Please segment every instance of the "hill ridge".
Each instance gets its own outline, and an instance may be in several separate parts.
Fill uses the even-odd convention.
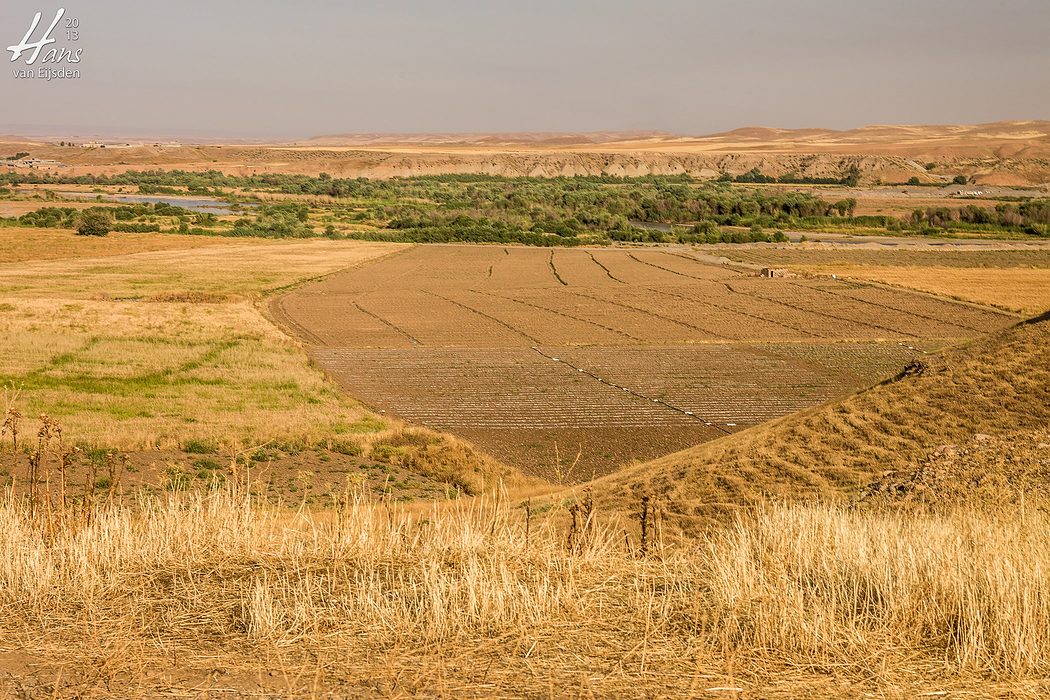
[[[707,443],[628,468],[590,483],[596,497],[610,507],[627,508],[644,494],[659,498],[671,519],[684,531],[694,530],[767,500],[822,497],[840,500],[888,472],[905,470],[940,445],[964,442],[976,434],[999,435],[1020,430],[1038,430],[1050,427],[1050,312],[1016,324],[1005,331],[925,357],[905,373],[840,400],[819,406]]]

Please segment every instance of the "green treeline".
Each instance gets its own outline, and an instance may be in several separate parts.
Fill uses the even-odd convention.
[[[161,204],[111,208],[118,224],[147,226],[192,233],[289,238],[319,236],[417,242],[492,242],[550,246],[628,242],[741,242],[785,240],[784,231],[855,230],[931,233],[980,231],[1050,236],[1050,199],[1035,199],[984,209],[971,205],[918,211],[906,217],[856,215],[857,200],[850,198],[830,202],[810,192],[778,191],[723,182],[697,181],[685,176],[624,178],[614,177],[509,178],[478,175],[437,175],[382,180],[275,174],[247,176],[227,175],[217,171],[190,172],[176,171],[129,172],[108,176],[57,177],[39,173],[0,174],[0,184],[83,185],[137,187],[142,194],[204,194],[247,206],[243,217],[230,221]],[[76,213],[55,206],[18,218],[22,225],[67,226]],[[259,198],[268,195],[292,195],[299,200],[274,205]]]

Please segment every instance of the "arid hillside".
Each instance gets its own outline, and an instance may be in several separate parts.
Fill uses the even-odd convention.
[[[595,493],[620,506],[645,494],[658,498],[678,525],[687,530],[734,510],[773,498],[836,498],[859,494],[858,488],[887,472],[907,470],[939,446],[969,442],[977,434],[996,436],[1010,432],[1045,429],[1050,421],[1050,314],[911,365],[901,376],[846,399],[786,417],[716,441],[629,468],[594,483]]]
[[[106,147],[60,146],[58,137],[47,141],[7,137],[0,140],[0,155],[29,150],[33,157],[60,161],[66,174],[110,173],[147,168],[215,169],[234,174],[274,172],[386,178],[428,174],[473,173],[510,176],[563,176],[604,174],[626,176],[687,174],[712,179],[725,173],[736,176],[756,168],[772,177],[788,174],[812,178],[838,178],[856,168],[863,184],[904,182],[915,176],[926,183],[946,183],[961,174],[982,185],[1037,185],[1050,183],[1050,121],[1026,121],[964,126],[871,126],[853,130],[745,128],[708,136],[694,137],[652,132],[602,132],[583,134],[368,134],[324,136],[287,144],[163,144],[135,140],[106,143]]]

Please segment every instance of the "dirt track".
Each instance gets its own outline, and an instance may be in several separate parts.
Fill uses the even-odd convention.
[[[890,375],[922,351],[1005,327],[1014,320],[1011,316],[904,291],[824,279],[766,279],[693,257],[688,250],[551,250],[486,246],[421,246],[333,276],[275,300],[274,315],[311,346],[313,355],[349,392],[374,407],[430,427],[463,435],[500,458],[543,476],[582,479],[710,439],[847,394]],[[564,474],[580,454],[575,472]]]

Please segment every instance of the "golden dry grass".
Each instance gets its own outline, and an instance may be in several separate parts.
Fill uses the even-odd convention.
[[[256,297],[266,292],[310,278],[330,273],[405,248],[400,244],[318,240],[299,242],[271,240],[215,239],[177,236],[192,243],[204,239],[215,244],[194,248],[183,245],[171,250],[160,250],[96,259],[85,253],[72,260],[50,261],[22,261],[15,265],[0,265],[0,296],[81,299],[138,299],[152,295],[204,293]],[[100,241],[117,240],[119,236],[152,236],[148,234],[111,234]],[[46,246],[46,241],[33,244],[36,252]],[[167,234],[154,234],[160,246]],[[88,237],[77,237],[76,244],[86,241]],[[31,230],[19,229],[28,235]]]
[[[217,245],[230,245],[229,241],[217,238],[171,234],[114,234],[104,237],[77,236],[73,230],[61,229],[0,227],[0,264],[17,262],[117,256],[150,251],[177,250],[206,247]],[[38,209],[41,205],[37,202],[31,209]]]
[[[1004,269],[937,267],[870,267],[840,266],[836,267],[803,267],[799,271],[817,274],[837,274],[842,277],[880,282],[1029,314],[1035,314],[1050,308],[1050,269]]]
[[[411,506],[347,499],[332,512],[292,512],[251,495],[250,475],[234,470],[225,488],[202,492],[63,500],[50,461],[31,501],[14,487],[0,501],[0,673],[0,694],[40,697],[466,695],[502,696],[909,697],[940,693],[1036,698],[1050,693],[1050,523],[1042,502],[992,512],[976,509],[895,512],[799,501],[807,496],[834,500],[882,471],[912,464],[926,449],[973,435],[1045,427],[1050,420],[1050,319],[925,360],[923,373],[600,480],[593,491],[615,510],[589,512],[583,492],[564,491],[530,512],[501,494],[443,505]],[[178,444],[191,437],[240,444],[269,439],[311,441],[335,434],[368,412],[332,389],[297,346],[265,320],[258,300],[268,291],[394,250],[385,246],[320,241],[222,246],[91,259],[0,265],[0,373],[33,411],[60,414],[69,437],[105,446]],[[434,440],[424,431],[391,431],[368,438],[391,459],[440,479],[458,479],[463,468],[493,468],[462,444]],[[643,557],[633,515],[642,495],[655,495],[660,516],[650,523]],[[730,512],[729,527],[696,528]],[[0,466],[22,464],[0,445]],[[10,475],[25,486],[26,474],[12,466]]]
[[[786,266],[799,274],[830,275],[889,284],[1031,315],[1050,309],[1050,248],[1027,245],[1008,247],[1002,250],[868,249],[858,247],[780,248],[763,249],[754,247],[737,249],[719,248],[718,253],[737,261],[765,265]]]
[[[714,247],[717,253],[737,261],[776,266],[806,266],[935,267],[978,268],[1033,268],[1050,269],[1050,244],[1001,242],[991,246],[974,247],[964,243],[959,244],[963,249],[949,248],[945,245],[913,243],[888,248],[873,244],[843,245],[814,243],[785,246],[749,245]]]
[[[564,526],[564,505],[530,519],[500,497],[416,510],[349,500],[332,515],[298,514],[260,504],[233,486],[219,491],[52,510],[8,497],[0,501],[0,605],[0,661],[33,696],[122,697],[158,692],[284,697],[371,695],[823,697],[904,697],[968,689],[987,696],[1034,697],[1048,690],[1050,627],[1050,523],[1043,511],[900,516],[819,506],[771,507],[685,546],[661,545],[652,537],[648,556],[639,556],[637,540],[626,541],[617,520],[591,513],[571,539]]]

